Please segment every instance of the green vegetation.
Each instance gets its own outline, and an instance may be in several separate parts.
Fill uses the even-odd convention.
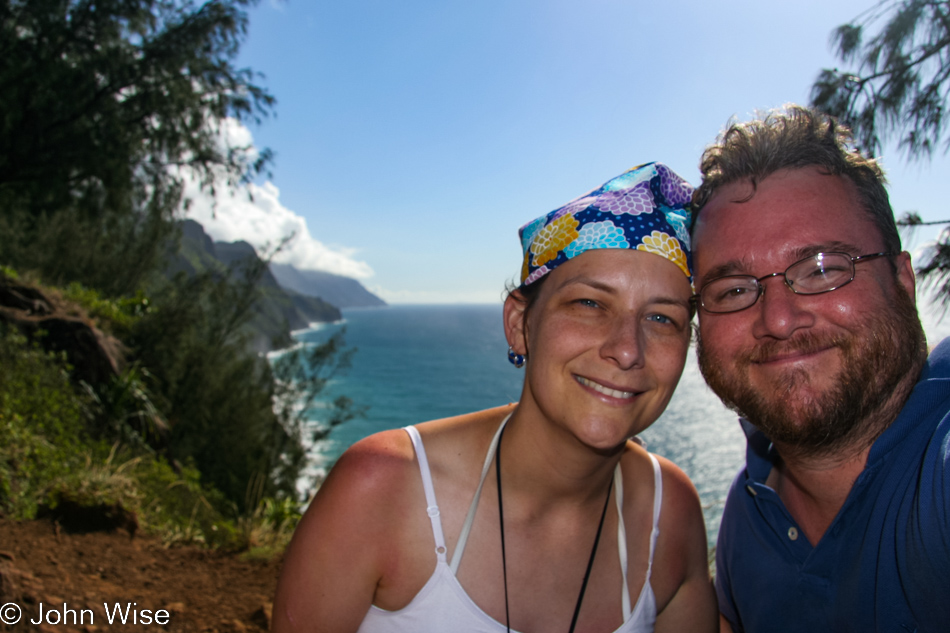
[[[832,42],[841,61],[857,67],[853,70],[824,69],[812,87],[812,102],[818,107],[848,123],[861,147],[871,155],[879,155],[883,148],[883,142],[895,138],[910,159],[928,158],[940,144],[946,152],[950,145],[943,139],[947,126],[944,116],[950,84],[950,38],[950,2],[927,0],[883,0],[876,3],[850,23],[839,26],[832,34]],[[869,32],[879,21],[885,21],[876,32]]]
[[[253,333],[250,342],[253,349],[262,352],[278,347],[286,347],[294,343],[288,331],[306,328],[310,323],[334,321],[341,319],[340,310],[316,297],[304,296],[280,287],[267,266],[258,256],[252,246],[246,242],[224,243],[213,243],[200,224],[192,220],[185,220],[181,225],[182,232],[179,251],[169,262],[167,274],[182,272],[189,276],[198,275],[209,275],[213,278],[229,277],[238,281],[250,278],[256,279],[258,296],[252,309],[253,314],[249,322]]]
[[[77,467],[83,453],[95,451],[96,447],[87,436],[85,429],[85,401],[72,389],[63,360],[28,343],[24,337],[4,328],[0,330],[0,448],[0,506],[5,514],[23,517],[33,516],[43,499],[42,493],[51,483]]]
[[[281,313],[261,309],[261,294],[278,292],[264,262],[254,257],[223,267],[175,268],[192,255],[180,250],[183,181],[194,177],[209,191],[249,181],[269,165],[270,151],[234,145],[226,133],[235,122],[259,121],[270,113],[275,99],[254,83],[254,73],[234,66],[253,0],[0,0],[0,277],[0,293],[13,303],[0,305],[0,514],[21,519],[47,514],[61,523],[96,524],[158,534],[167,542],[200,542],[256,552],[282,546],[299,516],[301,498],[296,488],[307,456],[304,418],[330,378],[349,363],[341,338],[284,356],[273,365],[249,347],[261,337],[254,320],[269,314],[267,338],[287,337]],[[345,397],[326,410],[328,426],[346,420],[356,411]],[[333,306],[281,295],[278,300],[307,315]],[[86,337],[72,346],[69,337]]]
[[[107,301],[91,290],[73,286],[63,293],[92,306],[105,330],[122,333],[140,357],[106,385],[76,384],[64,354],[41,349],[42,336],[31,342],[11,326],[0,323],[0,514],[24,520],[47,514],[68,524],[63,508],[97,508],[106,526],[158,534],[166,543],[200,543],[269,553],[284,547],[299,517],[300,500],[296,487],[307,459],[304,441],[306,415],[329,380],[346,367],[354,350],[344,350],[340,334],[323,345],[292,350],[271,364],[242,348],[241,316],[233,313],[254,303],[226,280],[211,281],[206,277],[182,281],[186,290],[168,298]],[[347,399],[341,396],[327,410],[326,424],[336,425],[357,413]],[[113,322],[104,315],[120,315]]]
[[[230,120],[257,121],[269,114],[275,99],[253,82],[253,72],[233,66],[247,28],[246,0],[215,0],[199,3],[183,0],[0,0],[0,149],[0,261],[16,267],[40,270],[44,279],[59,284],[76,280],[116,296],[135,292],[162,263],[167,239],[175,230],[170,221],[181,205],[182,178],[192,176],[209,186],[243,182],[267,167],[271,153],[233,144],[225,134]]]

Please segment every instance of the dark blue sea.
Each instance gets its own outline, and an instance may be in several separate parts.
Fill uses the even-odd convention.
[[[394,306],[374,309],[344,310],[343,322],[320,326],[295,334],[298,341],[304,345],[325,340],[331,334],[344,327],[347,346],[357,348],[350,370],[327,387],[327,396],[347,395],[357,404],[368,407],[365,415],[334,428],[328,437],[313,447],[314,460],[308,475],[320,475],[352,443],[377,431],[468,412],[516,401],[519,397],[523,374],[508,363],[502,325],[502,307],[498,305],[422,306]],[[702,381],[692,348],[684,374],[668,409],[658,421],[642,435],[649,449],[672,460],[686,472],[696,485],[703,503],[710,543],[714,543],[726,490],[743,461],[744,442],[735,415],[724,408]]]

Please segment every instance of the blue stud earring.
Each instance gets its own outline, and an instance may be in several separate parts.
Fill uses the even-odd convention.
[[[508,358],[509,362],[519,369],[523,367],[526,361],[526,357],[523,355],[515,353],[512,347],[509,345],[508,352]]]

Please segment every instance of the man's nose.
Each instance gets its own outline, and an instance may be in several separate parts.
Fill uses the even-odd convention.
[[[752,306],[750,310],[758,310],[758,315],[752,329],[753,335],[757,338],[765,338],[788,339],[798,328],[809,327],[814,324],[814,314],[803,306],[803,296],[795,294],[787,284],[783,273],[777,273],[760,280],[762,292],[756,305]]]

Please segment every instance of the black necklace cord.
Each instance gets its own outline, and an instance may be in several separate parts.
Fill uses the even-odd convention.
[[[607,495],[595,538],[591,553],[582,583],[569,631],[569,633],[573,633],[578,619],[581,606],[593,565],[606,515],[613,483],[613,476],[611,476],[608,488]]]
[[[510,633],[510,622],[507,580],[504,523],[503,514],[502,491],[500,463],[501,455],[500,451],[501,447],[501,440],[506,427],[500,430],[495,457],[497,492],[501,539],[501,543],[503,570],[506,618],[506,631]]]
[[[507,577],[505,543],[500,462],[501,440],[505,429],[503,427],[499,434],[498,442],[496,447],[495,462],[501,541],[506,618],[506,631],[510,633],[510,622]],[[613,484],[613,477],[611,477],[608,487],[607,494],[589,560],[585,572],[570,626],[569,633],[574,632],[594,561],[606,516]]]

